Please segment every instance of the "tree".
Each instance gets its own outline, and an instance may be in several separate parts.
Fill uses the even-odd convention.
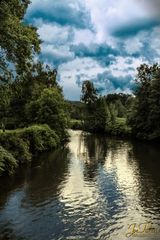
[[[111,120],[111,115],[109,107],[107,105],[104,97],[98,97],[100,98],[96,101],[96,105],[94,115],[95,121],[94,119],[95,124],[94,122],[94,127],[95,131],[100,132],[106,132],[110,130],[111,124],[112,118]]]
[[[157,121],[160,121],[160,117],[158,107],[159,109],[159,97],[160,97],[159,93],[160,89],[159,78],[159,67],[156,63],[152,66],[148,66],[147,64],[143,64],[138,68],[138,72],[136,82],[135,99],[135,103],[132,109],[132,114],[130,117],[129,122],[132,128],[133,132],[133,134],[141,138],[150,138],[149,136],[153,135],[153,131],[158,128],[157,127]],[[157,104],[158,108],[156,106]]]
[[[149,118],[148,121],[150,126],[151,132],[150,138],[155,138],[160,137],[160,69],[159,67],[153,77],[150,88],[150,92],[149,103],[150,112],[148,118]]]
[[[27,7],[30,2],[29,0],[2,0],[0,4],[0,98],[1,96],[0,111],[1,122],[4,126],[11,118],[12,125],[16,126],[13,115],[17,117],[18,123],[21,119],[21,115],[24,116],[23,108],[21,108],[24,104],[24,99],[27,100],[28,96],[22,97],[25,89],[21,87],[24,85],[24,78],[28,72],[32,71],[33,60],[33,56],[40,51],[40,41],[36,30],[37,29],[30,25],[27,25],[24,21],[24,16],[26,12]]]
[[[31,101],[36,100],[40,95],[44,88],[57,88],[61,93],[62,91],[63,90],[59,86],[56,80],[57,71],[54,69],[52,69],[39,62],[34,64],[33,64],[31,69],[30,72],[26,72],[25,74],[25,78],[20,79],[10,83],[11,84],[4,85],[0,85],[0,94],[2,99],[3,99],[0,104],[0,115],[5,119],[4,123],[6,124],[6,127],[11,129],[13,128],[24,127],[28,124],[27,122],[27,118],[25,110],[25,106]]]
[[[27,8],[30,1],[28,0],[2,0],[0,4],[0,50],[0,81],[3,82],[7,81],[18,75],[23,75],[24,72],[29,71],[31,64],[32,59],[34,54],[40,52],[40,41],[36,29],[32,26],[25,23],[23,19]],[[13,75],[11,69],[15,71]]]
[[[61,139],[65,138],[66,134],[66,130],[68,122],[68,117],[66,113],[65,104],[63,97],[60,91],[56,88],[49,88],[51,89],[45,88],[41,93],[38,99],[36,99],[30,102],[26,105],[26,112],[30,123],[47,124],[53,129],[54,129],[60,138]]]
[[[94,84],[90,81],[86,80],[88,81],[84,81],[82,85],[82,92],[81,101],[85,103],[86,105],[90,105],[94,103],[97,99],[97,91],[94,86]]]

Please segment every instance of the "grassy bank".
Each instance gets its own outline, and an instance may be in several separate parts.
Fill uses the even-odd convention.
[[[47,151],[49,150],[56,149],[60,144],[60,140],[56,133],[47,125],[34,125],[32,126],[27,128],[12,130],[7,130],[4,132],[0,131],[0,176],[4,174],[12,175],[11,174],[15,172],[16,167],[22,164],[27,163],[31,161],[33,155],[39,152]]]

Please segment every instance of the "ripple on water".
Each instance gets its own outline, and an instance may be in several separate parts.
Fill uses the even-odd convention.
[[[20,182],[16,182],[14,187],[3,193],[3,201],[0,201],[0,238],[5,239],[18,240],[22,239],[39,240],[83,239],[96,240],[125,240],[129,224],[138,224],[150,221],[155,225],[160,227],[160,183],[159,171],[160,163],[157,161],[152,162],[152,157],[160,156],[160,148],[154,148],[149,153],[145,152],[147,148],[153,148],[149,145],[144,151],[136,143],[106,138],[94,135],[82,135],[80,131],[77,132],[71,131],[71,141],[68,146],[70,151],[63,149],[56,153],[45,155],[44,161],[40,168],[31,170],[29,176],[22,176]]]

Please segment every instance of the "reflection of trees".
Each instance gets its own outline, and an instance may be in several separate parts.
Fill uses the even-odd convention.
[[[154,209],[159,209],[160,212],[160,172],[159,174],[160,166],[160,145],[154,143],[154,144],[142,142],[134,142],[132,146],[132,150],[130,151],[129,152],[129,159],[132,159],[132,161],[136,161],[136,164],[138,168],[138,173],[139,177],[138,181],[139,185],[139,197],[141,201],[142,202],[140,202],[142,206],[148,209],[152,209],[152,211],[158,211]],[[131,160],[130,163],[131,165]]]
[[[33,204],[39,203],[59,193],[56,192],[61,190],[57,187],[59,187],[62,181],[63,181],[68,170],[69,154],[69,149],[61,149],[51,153],[42,154],[41,156],[37,156],[33,161],[32,167],[27,168],[24,166],[16,173],[15,177],[9,178],[5,178],[1,181],[0,186],[0,206],[3,206],[5,204],[6,200],[15,189],[21,187],[25,188],[25,196],[23,200],[23,206],[25,206],[25,202],[29,201]],[[12,190],[12,192],[9,191]]]
[[[11,240],[9,239],[16,240],[22,240],[25,238],[19,237],[17,235],[12,228],[12,225],[10,222],[8,222],[6,227],[6,224],[1,225],[0,223],[0,239],[3,240]]]
[[[6,201],[9,197],[11,193],[12,190],[12,192],[16,189],[25,184],[25,179],[26,179],[29,172],[30,171],[29,166],[22,166],[17,170],[15,175],[11,177],[5,176],[7,177],[1,177],[0,186],[0,206],[2,206],[4,205]]]
[[[52,211],[56,213],[61,206],[56,204],[54,206],[55,201],[57,201],[53,198],[60,194],[61,186],[64,182],[65,178],[68,174],[68,165],[70,157],[69,151],[67,148],[62,150],[61,149],[51,153],[42,154],[42,156],[37,157],[33,160],[32,167],[28,169],[27,175],[25,172],[26,170],[23,173],[15,176],[20,176],[19,182],[16,177],[15,179],[6,192],[7,192],[8,200],[7,202],[5,197],[1,198],[4,199],[0,205],[0,239],[18,239],[16,240],[26,239],[26,236],[30,236],[35,234],[40,239],[45,239],[40,235],[44,233],[40,231],[41,226],[43,228],[47,221],[51,220],[51,217],[53,221],[53,216],[50,216],[50,212]],[[49,237],[49,235],[53,232],[54,226],[54,222],[51,221],[46,230],[45,229],[45,235]],[[51,208],[49,203],[53,204]],[[7,210],[11,209],[11,213]],[[5,206],[6,201],[8,206]],[[8,192],[10,188],[12,191]],[[38,207],[42,207],[39,210]],[[2,196],[5,195],[3,192]],[[30,224],[31,224],[32,222],[32,228]],[[38,224],[35,222],[38,221]],[[21,234],[23,237],[21,238]]]
[[[79,158],[83,159],[84,163],[85,163],[84,168],[84,177],[88,180],[94,179],[97,174],[98,168],[99,166],[104,164],[106,155],[107,153],[107,139],[101,136],[95,135],[85,135],[81,140],[80,147],[78,151],[79,153]]]
[[[69,156],[69,152],[68,148],[63,150],[58,150],[52,153],[48,154],[42,156],[39,160],[41,163],[41,165],[32,169],[29,176],[27,189],[26,194],[24,201],[28,202],[29,200],[34,206],[34,204],[38,204],[55,196],[59,195],[61,183],[62,183],[67,175],[68,171]]]

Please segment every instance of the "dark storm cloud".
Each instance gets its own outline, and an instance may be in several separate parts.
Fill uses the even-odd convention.
[[[127,89],[131,89],[133,86],[133,82],[132,84],[133,78],[130,74],[123,76],[117,76],[113,75],[113,73],[109,71],[106,71],[102,73],[97,75],[98,76],[94,79],[93,80],[97,85],[100,84],[105,87],[106,92],[109,92],[118,89],[122,91],[125,91]]]
[[[74,51],[76,56],[81,57],[104,57],[108,55],[112,55],[116,56],[120,53],[116,50],[118,49],[114,49],[110,46],[106,44],[91,44],[88,46],[86,46],[86,45],[82,43],[78,45],[73,45],[71,46],[71,50]]]
[[[62,64],[74,60],[74,53],[70,52],[69,49],[64,49],[64,47],[62,46],[58,46],[56,47],[48,44],[43,44],[42,47],[42,51],[40,55],[40,59],[44,62],[48,63],[52,65],[57,68]]]
[[[85,80],[90,79],[94,84],[99,94],[105,94],[116,91],[117,89],[122,92],[126,90],[128,91],[130,89],[134,89],[134,79],[132,75],[128,74],[124,76],[116,76],[110,71],[104,71],[103,73],[97,74],[97,76],[91,79],[87,75],[83,74],[81,74],[77,75],[76,80],[77,85],[80,87],[82,86],[82,82]]]
[[[113,63],[115,59],[115,57],[119,55],[119,50],[115,49],[114,49],[110,46],[106,44],[91,44],[88,46],[86,46],[86,45],[82,43],[78,45],[72,45],[70,49],[73,51],[76,57],[84,58],[85,57],[93,58],[95,61],[95,59],[100,63],[105,66],[107,66]]]
[[[87,11],[85,7],[80,1],[66,0],[55,0],[53,1],[48,0],[44,1],[33,1],[33,3],[31,6],[28,10],[26,16],[26,21],[31,22],[36,23],[34,22],[40,19],[44,22],[49,23],[56,23],[63,26],[70,25],[68,26],[73,26],[77,28],[92,28],[91,20],[89,12]]]
[[[141,19],[131,22],[128,23],[121,26],[119,26],[112,31],[112,35],[115,37],[120,38],[127,38],[132,37],[136,35],[142,31],[149,31],[153,29],[155,27],[160,25],[160,20],[156,19],[150,19],[148,20]]]

